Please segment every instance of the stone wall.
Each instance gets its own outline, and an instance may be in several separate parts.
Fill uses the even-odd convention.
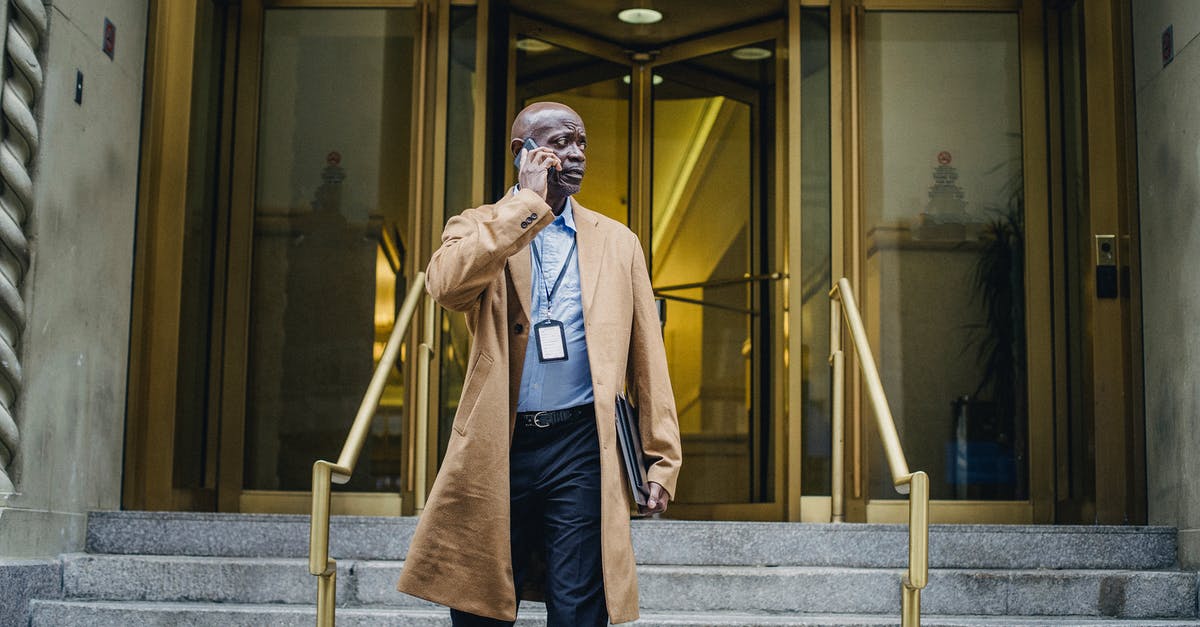
[[[21,439],[10,471],[16,492],[0,495],[0,557],[50,556],[83,548],[86,511],[120,507],[133,257],[148,0],[48,0],[49,32],[40,49],[46,87],[35,111],[40,122],[41,144],[33,165],[34,205],[26,226],[34,259],[22,285],[28,319],[21,342],[23,385],[16,406]],[[101,51],[105,17],[117,27],[113,60]],[[77,70],[84,74],[82,104],[74,102]]]
[[[1200,283],[1191,271],[1200,252],[1200,107],[1200,8],[1196,0],[1133,0],[1138,142],[1139,199],[1141,220],[1149,518],[1151,523],[1178,526],[1181,563],[1188,568],[1200,568],[1200,467],[1200,316]],[[1168,66],[1162,66],[1161,35],[1168,25],[1174,26],[1175,58]]]

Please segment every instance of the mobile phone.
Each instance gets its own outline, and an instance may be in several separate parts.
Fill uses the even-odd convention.
[[[532,138],[526,138],[521,149],[514,158],[514,167],[520,168],[521,151],[527,152],[537,148],[538,146]]]

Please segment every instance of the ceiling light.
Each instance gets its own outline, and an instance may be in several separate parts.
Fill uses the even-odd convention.
[[[660,85],[664,82],[664,78],[661,75],[655,74],[652,77],[652,84],[656,86]],[[622,78],[623,83],[627,85],[631,84],[631,75],[626,74]]]
[[[619,12],[617,18],[623,22],[631,24],[651,24],[659,22],[663,19],[663,14],[657,10],[642,8],[631,8]]]
[[[758,61],[772,57],[772,52],[767,49],[759,47],[744,47],[733,50],[730,54],[733,58],[745,61]]]
[[[544,52],[555,48],[552,44],[536,39],[527,37],[516,40],[515,47],[519,50],[534,53]]]

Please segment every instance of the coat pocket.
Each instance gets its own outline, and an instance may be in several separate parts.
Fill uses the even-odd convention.
[[[479,353],[477,358],[467,373],[464,384],[464,390],[457,409],[453,425],[454,430],[460,435],[465,436],[467,428],[493,364],[493,359],[485,353]]]

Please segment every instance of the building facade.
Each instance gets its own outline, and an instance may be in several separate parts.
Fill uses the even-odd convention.
[[[849,522],[897,522],[908,505],[893,488],[857,368],[846,369],[846,437],[834,441],[830,289],[843,276],[853,285],[909,465],[930,474],[934,523],[1159,524],[1178,527],[1181,562],[1200,566],[1199,332],[1200,288],[1186,271],[1200,192],[1200,54],[1200,7],[1189,0],[816,0],[648,3],[662,18],[617,13],[635,3],[456,0],[112,0],[9,3],[3,146],[0,349],[0,557],[48,557],[81,548],[87,511],[121,509],[281,513],[308,512],[312,462],[337,456],[373,371],[448,217],[503,194],[513,180],[507,123],[527,103],[552,99],[572,105],[588,125],[590,168],[580,199],[630,227],[642,240],[661,308],[687,463],[670,515],[692,519],[829,521],[835,484],[843,485]],[[334,513],[407,516],[418,512],[449,432],[465,373],[468,338],[462,316],[431,309],[405,328],[399,364],[390,372],[355,476],[333,494]],[[427,355],[431,376],[417,376]]]

